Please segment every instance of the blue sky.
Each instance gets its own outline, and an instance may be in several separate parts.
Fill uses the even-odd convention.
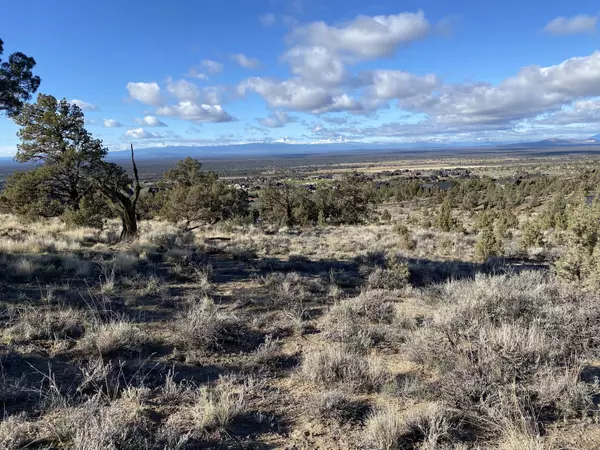
[[[18,50],[35,57],[42,82],[39,92],[78,102],[85,112],[89,130],[112,150],[124,149],[130,141],[140,148],[185,145],[213,145],[252,142],[284,141],[293,143],[362,142],[509,142],[541,139],[552,136],[582,138],[600,133],[600,60],[598,24],[600,6],[594,1],[563,2],[558,0],[489,2],[458,0],[409,1],[307,0],[137,1],[60,1],[31,0],[25,9],[23,2],[7,2],[3,6],[3,17],[18,17],[24,20],[3,20],[0,36],[5,42],[5,55]],[[15,153],[17,127],[6,118],[0,117],[0,154]]]

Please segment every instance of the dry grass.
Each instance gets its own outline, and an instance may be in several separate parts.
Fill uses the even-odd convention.
[[[118,223],[110,222],[104,231],[65,228],[55,219],[31,225],[7,216],[0,229],[0,266],[4,269],[1,304],[3,349],[0,371],[0,403],[6,414],[0,422],[0,448],[145,449],[239,448],[286,448],[461,449],[490,448],[539,450],[549,448],[550,431],[568,436],[571,430],[597,420],[596,399],[600,388],[589,365],[600,356],[600,303],[597,296],[563,284],[547,271],[512,273],[501,260],[496,275],[477,273],[495,269],[473,263],[475,234],[445,233],[426,227],[427,208],[391,205],[392,223],[264,232],[257,227],[220,224],[185,233],[162,221],[140,222],[141,238],[135,243],[117,243]],[[504,243],[509,252],[520,236],[517,232]],[[463,224],[470,231],[473,219],[466,217]]]
[[[93,325],[90,329],[79,342],[79,347],[82,351],[90,354],[109,355],[118,352],[141,352],[149,342],[148,336],[135,324],[125,319],[121,320]]]
[[[352,351],[341,345],[336,345],[320,350],[308,352],[304,355],[301,367],[301,372],[304,378],[318,385],[329,388],[340,387],[351,392],[365,392],[376,391],[389,381],[389,376],[382,362],[375,357],[366,357]]]

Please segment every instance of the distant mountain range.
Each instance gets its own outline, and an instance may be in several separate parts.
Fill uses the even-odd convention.
[[[600,145],[600,134],[597,134],[586,139],[569,139],[551,138],[535,142],[528,142],[505,145],[499,147],[506,148],[539,148],[562,147],[583,146],[596,145]]]
[[[461,153],[479,149],[483,151],[522,150],[530,149],[534,150],[576,147],[585,150],[588,146],[590,151],[600,150],[600,133],[585,139],[571,139],[551,138],[535,142],[525,142],[508,144],[481,140],[470,142],[451,143],[430,141],[428,142],[418,141],[407,143],[375,143],[345,142],[321,142],[313,144],[269,141],[261,142],[207,146],[173,146],[135,149],[136,160],[145,161],[175,161],[189,156],[201,159],[220,159],[241,160],[271,158],[285,159],[304,158],[313,155],[356,154],[372,152],[385,154],[390,153],[414,154],[423,153],[433,153],[437,151],[444,151]],[[107,160],[119,163],[129,163],[131,156],[129,150],[122,151],[109,151]],[[15,166],[26,167],[13,161],[11,156],[0,157],[1,166]]]

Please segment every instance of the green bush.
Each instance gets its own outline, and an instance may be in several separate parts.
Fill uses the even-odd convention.
[[[498,238],[492,229],[488,227],[483,229],[480,233],[475,248],[475,256],[477,260],[484,262],[491,256],[501,256],[504,252],[504,248],[502,240]]]

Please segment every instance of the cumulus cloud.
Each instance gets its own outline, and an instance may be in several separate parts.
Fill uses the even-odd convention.
[[[346,110],[354,110],[359,109],[358,103],[345,94],[337,96],[331,94],[326,88],[304,84],[300,80],[293,79],[282,81],[257,77],[253,77],[242,82],[238,88],[239,93],[243,95],[249,90],[253,91],[262,96],[271,108],[282,108],[319,114],[327,112]]]
[[[434,76],[419,77],[401,72],[381,71],[356,77],[347,70],[345,65],[391,55],[401,46],[426,36],[432,28],[421,10],[415,13],[403,13],[387,16],[358,16],[353,20],[339,26],[332,26],[322,22],[314,22],[307,25],[295,27],[287,40],[292,46],[281,56],[281,60],[289,65],[294,78],[282,81],[269,78],[252,77],[239,84],[238,91],[242,94],[249,90],[261,95],[271,108],[280,108],[319,114],[345,111],[353,113],[365,113],[383,106],[384,101],[392,98],[427,93],[439,82]],[[367,86],[368,92],[360,98],[353,90]]]
[[[189,81],[182,79],[174,82],[171,78],[167,78],[167,84],[166,89],[171,95],[175,96],[178,100],[183,101],[195,101],[199,99],[200,93],[198,87]]]
[[[492,123],[501,124],[534,116],[560,107],[565,104],[584,97],[600,96],[600,50],[588,56],[571,58],[559,64],[547,67],[531,66],[521,69],[517,75],[509,78],[497,85],[486,83],[458,84],[442,86],[438,91],[404,100],[400,100],[400,105],[408,110],[425,113],[436,118],[440,123]]]
[[[200,66],[210,73],[218,73],[222,71],[223,69],[223,64],[213,60],[208,59],[201,61]]]
[[[157,109],[156,114],[162,116],[168,116],[200,123],[209,122],[216,123],[233,121],[236,120],[224,110],[221,105],[199,104],[198,104],[188,100],[184,101],[180,101],[178,104],[166,106]]]
[[[152,133],[148,131],[143,128],[138,128],[136,129],[131,129],[126,131],[125,136],[132,139],[145,139],[158,138],[162,138],[162,136],[156,133]]]
[[[290,64],[292,73],[307,80],[318,84],[337,85],[341,83],[345,80],[347,75],[345,67],[341,60],[337,55],[333,54],[325,47],[313,46],[311,47],[295,47],[286,52],[281,59]]]
[[[163,100],[160,87],[156,82],[129,82],[127,85],[127,89],[129,93],[130,97],[143,103],[154,106],[162,104]]]
[[[242,67],[249,69],[254,69],[259,68],[260,64],[259,60],[254,58],[250,58],[245,55],[241,53],[237,54],[232,55],[232,59],[237,62],[237,64],[241,66]]]
[[[431,27],[423,12],[419,10],[415,13],[405,12],[396,15],[382,16],[358,16],[353,20],[340,26],[332,26],[320,21],[296,28],[292,33],[290,39],[311,46],[316,46],[325,48],[333,54],[345,54],[361,60],[368,60],[392,55],[401,46],[423,38],[429,34]]]
[[[368,89],[366,95],[374,98],[386,100],[393,99],[407,98],[422,94],[429,94],[441,85],[441,80],[436,76],[432,74],[420,77],[407,72],[395,70],[375,70],[365,74],[363,78],[368,79]]]
[[[571,104],[564,107],[560,110],[547,114],[542,115],[536,118],[533,123],[552,125],[590,124],[595,124],[596,127],[600,127],[600,98],[590,99],[576,101]]]
[[[147,127],[164,127],[168,126],[164,123],[158,118],[154,116],[146,116],[140,119],[135,119],[135,122],[141,125],[143,125]]]
[[[265,14],[260,16],[259,19],[263,26],[267,27],[271,26],[275,24],[277,19],[276,18],[275,14],[271,13],[267,13]]]
[[[266,127],[271,128],[280,128],[285,126],[286,124],[291,123],[296,121],[296,118],[291,116],[287,113],[282,111],[276,111],[269,116],[265,118],[257,119],[257,121]]]
[[[82,111],[86,112],[91,111],[95,111],[99,109],[97,106],[79,99],[74,99],[70,100],[70,103],[74,104],[79,107]]]
[[[112,119],[104,119],[103,122],[104,127],[108,128],[112,128],[121,127],[122,125],[118,120]]]
[[[586,33],[595,33],[598,20],[598,17],[589,15],[582,14],[569,18],[565,17],[558,17],[549,22],[544,28],[546,32],[557,35],[562,35]]]

